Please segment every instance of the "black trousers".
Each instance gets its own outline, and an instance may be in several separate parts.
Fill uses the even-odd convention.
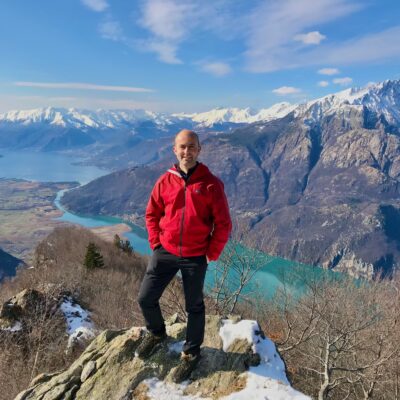
[[[188,354],[196,354],[200,352],[200,347],[204,339],[205,317],[205,308],[203,298],[203,289],[207,266],[206,256],[186,257],[178,257],[166,251],[163,247],[159,247],[153,253],[140,288],[138,299],[146,324],[147,329],[155,335],[160,335],[165,333],[165,326],[159,304],[159,299],[167,286],[180,269],[182,278],[185,297],[185,305],[188,317],[186,340],[182,350]]]

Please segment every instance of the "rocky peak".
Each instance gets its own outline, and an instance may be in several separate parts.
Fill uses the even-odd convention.
[[[344,108],[346,113],[352,108],[360,111],[364,109],[378,117],[383,118],[387,124],[399,126],[400,122],[400,114],[399,110],[400,100],[400,80],[390,80],[375,84],[371,84],[362,88],[351,88],[313,100],[298,106],[295,110],[295,115],[303,119],[306,124],[309,124],[321,121],[325,117],[336,114]]]
[[[179,385],[171,383],[170,376],[179,361],[179,356],[185,335],[185,325],[174,316],[167,324],[168,341],[164,343],[146,360],[136,358],[134,353],[143,336],[143,328],[137,327],[119,330],[102,332],[87,348],[84,352],[67,370],[51,374],[42,374],[35,378],[28,389],[18,395],[15,400],[64,399],[128,400],[133,399],[184,399],[188,400],[201,398],[214,399],[249,399],[272,398],[306,400],[308,397],[296,391],[290,386],[285,373],[285,367],[272,342],[264,336],[256,322],[236,319],[221,319],[216,316],[207,316],[205,339],[200,362],[188,381]]]
[[[0,309],[0,328],[11,328],[20,325],[21,319],[28,318],[38,309],[44,307],[46,300],[44,295],[39,291],[32,289],[25,289],[5,302]]]

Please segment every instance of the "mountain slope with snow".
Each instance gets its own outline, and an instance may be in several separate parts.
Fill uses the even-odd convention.
[[[383,82],[369,85],[363,88],[351,88],[300,104],[292,104],[285,102],[278,103],[268,108],[257,110],[249,108],[216,108],[205,112],[188,114],[184,113],[159,113],[143,110],[80,110],[73,108],[68,109],[51,107],[40,109],[16,111],[10,111],[0,115],[0,125],[6,123],[19,124],[25,126],[32,124],[44,124],[62,127],[70,127],[78,129],[116,129],[127,128],[134,129],[139,123],[152,122],[158,129],[183,123],[190,128],[199,129],[211,129],[217,124],[219,129],[228,123],[228,129],[232,128],[232,124],[248,124],[263,121],[269,121],[284,117],[294,111],[295,116],[306,116],[314,121],[329,113],[333,113],[342,107],[347,105],[366,107],[371,111],[383,115],[389,123],[400,124],[400,80],[388,80]]]
[[[344,107],[349,106],[365,108],[371,113],[383,116],[388,124],[400,125],[400,80],[388,80],[383,82],[375,84],[371,84],[363,88],[351,88],[313,100],[298,106],[295,110],[295,116],[303,116],[310,121],[315,122],[328,115],[333,114]]]
[[[282,102],[283,103],[278,103],[269,108],[258,110],[247,108],[242,109],[238,108],[217,108],[203,113],[185,114],[172,114],[176,116],[190,119],[202,127],[212,128],[216,124],[232,123],[239,124],[247,124],[260,121],[269,121],[275,119],[281,118],[285,116],[295,109],[299,105]]]
[[[152,121],[158,125],[166,125],[174,123],[177,119],[167,114],[154,112],[143,110],[99,110],[95,111],[85,110],[80,110],[73,108],[68,109],[48,107],[48,108],[19,111],[10,111],[6,113],[0,114],[0,123],[12,123],[25,125],[36,124],[46,124],[63,127],[71,127],[79,129],[91,128],[100,129],[115,129],[128,126],[137,123],[145,121]]]

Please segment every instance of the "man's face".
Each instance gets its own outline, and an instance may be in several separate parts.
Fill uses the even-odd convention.
[[[173,150],[179,162],[181,168],[186,170],[191,168],[195,165],[200,152],[201,148],[197,140],[194,136],[187,134],[179,134],[176,138]]]

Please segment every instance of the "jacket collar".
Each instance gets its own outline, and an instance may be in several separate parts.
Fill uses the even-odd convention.
[[[203,163],[199,162],[195,170],[191,176],[192,180],[201,176],[205,175],[210,174],[209,169]],[[178,169],[175,163],[172,167],[167,170],[167,172],[177,176],[182,179],[184,179],[183,178]]]

